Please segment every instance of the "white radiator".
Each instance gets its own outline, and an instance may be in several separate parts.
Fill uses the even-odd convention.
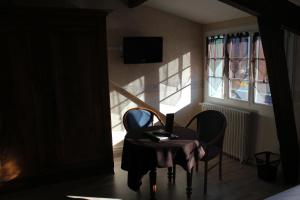
[[[249,132],[250,116],[250,112],[233,108],[207,103],[202,103],[202,110],[214,110],[222,112],[225,116],[227,120],[227,126],[224,138],[223,151],[225,153],[231,156],[240,160],[240,162],[241,162],[245,161],[248,157],[247,152],[247,137]]]

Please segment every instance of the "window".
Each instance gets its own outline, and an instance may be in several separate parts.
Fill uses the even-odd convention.
[[[237,100],[243,102],[253,102],[257,104],[271,105],[272,103],[271,96],[267,74],[266,64],[259,34],[240,33],[236,34],[207,37],[207,52],[208,78],[208,96],[210,97],[227,100]]]
[[[208,41],[208,61],[207,59],[208,65],[208,73],[209,91],[208,89],[209,96],[223,99],[224,97],[224,80],[223,76],[225,59],[225,40],[224,36],[217,36],[213,37],[209,37],[207,41]]]
[[[249,62],[250,58],[249,53],[249,34],[242,35],[244,34],[240,34],[237,36],[229,36],[227,40],[227,46],[229,65],[229,72],[228,76],[229,84],[229,98],[236,99],[244,101],[248,101],[249,81]]]
[[[269,86],[265,59],[263,50],[260,37],[257,33],[254,35],[253,56],[253,62],[255,75],[254,76],[255,80],[254,87],[254,102],[256,103],[269,105],[272,104],[271,94]]]

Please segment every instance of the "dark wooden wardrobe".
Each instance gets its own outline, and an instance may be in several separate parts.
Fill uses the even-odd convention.
[[[113,172],[113,163],[111,133],[106,42],[106,12],[95,10],[40,8],[39,8],[0,8],[0,17],[0,102],[0,190],[6,185],[21,181],[26,184],[26,180],[61,178],[88,173],[93,174],[105,172]]]

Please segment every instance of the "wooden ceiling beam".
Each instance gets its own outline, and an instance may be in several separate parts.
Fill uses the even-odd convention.
[[[133,8],[138,6],[145,2],[147,0],[128,0],[128,4],[127,2],[129,8]]]
[[[268,4],[269,3],[265,0],[258,1],[256,0],[218,0],[224,3],[248,13],[255,16],[258,16],[262,11]]]
[[[269,19],[270,22],[275,22],[280,25],[280,27],[288,30],[297,34],[300,34],[300,25],[299,21],[300,17],[300,7],[286,0],[278,0],[274,1],[264,0],[218,0],[250,14],[255,16],[264,18],[265,19]]]
[[[265,57],[272,98],[273,107],[276,125],[278,141],[279,141],[281,158],[283,172],[286,183],[291,184],[297,184],[299,171],[299,154],[296,124],[294,114],[293,102],[290,89],[288,71],[284,48],[284,32],[279,25],[270,24],[268,20],[258,17],[258,23]]]
[[[286,2],[285,3],[285,11],[281,12],[282,13],[277,13],[278,17],[281,16],[282,18],[281,26],[285,29],[297,34],[300,35],[300,21],[299,23],[300,15],[300,7],[288,1]]]

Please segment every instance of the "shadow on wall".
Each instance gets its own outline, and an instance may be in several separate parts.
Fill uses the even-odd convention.
[[[249,144],[256,144],[257,138],[257,134],[252,134],[255,133],[256,133],[258,128],[258,114],[259,113],[251,111],[253,112],[250,112],[250,116],[251,126],[249,128],[248,139],[249,143],[248,143],[246,151],[246,155],[252,156],[251,157],[247,159],[249,159],[253,161],[255,160],[254,155],[254,153],[258,153],[256,152],[255,151],[255,146],[253,145],[250,146]]]
[[[67,196],[69,199],[85,200],[123,200],[121,199],[111,198],[107,198],[93,197],[79,196],[69,196],[71,195]]]
[[[138,78],[123,86],[120,86],[135,97],[144,102],[151,102],[151,106],[155,108],[163,114],[171,113],[175,113],[183,109],[187,106],[191,104],[192,95],[191,88],[191,53],[187,52],[181,56],[172,60],[167,63],[160,66],[155,74],[157,82],[148,85],[146,81],[148,74],[144,74]],[[110,92],[111,114],[112,131],[113,135],[113,146],[119,143],[124,139],[125,131],[122,122],[122,116],[128,109],[137,106],[143,106],[137,104],[138,102],[128,96],[124,96],[116,91],[114,90]],[[157,101],[153,100],[157,99]]]

